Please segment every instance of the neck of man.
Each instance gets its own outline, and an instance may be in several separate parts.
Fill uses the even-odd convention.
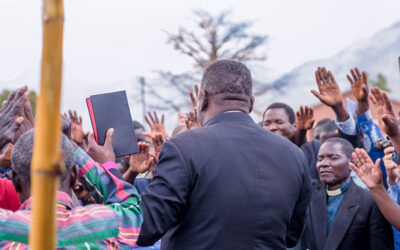
[[[203,125],[216,116],[222,113],[233,111],[237,111],[245,113],[249,113],[249,109],[244,107],[239,106],[235,106],[223,105],[225,106],[210,107],[204,115],[204,124],[201,125]]]
[[[330,190],[334,190],[339,188],[345,183],[349,180],[350,180],[350,174],[347,178],[340,182],[333,184],[327,184],[328,189]]]

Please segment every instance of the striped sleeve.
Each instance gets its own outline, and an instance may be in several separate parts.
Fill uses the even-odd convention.
[[[79,168],[78,178],[86,190],[95,198],[96,202],[106,205],[113,210],[119,222],[119,227],[118,242],[131,246],[135,244],[137,240],[143,220],[142,212],[139,205],[140,199],[135,187],[113,175],[108,169],[110,165],[116,163],[107,162],[108,168],[103,167],[102,165],[96,162],[79,147],[75,154],[75,161]]]

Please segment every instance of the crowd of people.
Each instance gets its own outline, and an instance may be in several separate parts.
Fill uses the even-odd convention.
[[[133,121],[139,153],[116,158],[113,149],[113,127],[108,130],[104,145],[98,145],[93,134],[83,130],[81,117],[74,110],[64,114],[60,131],[65,171],[61,173],[56,207],[57,247],[61,249],[214,249],[218,250],[251,249],[352,249],[400,249],[400,167],[400,127],[387,94],[376,88],[368,88],[367,74],[356,68],[350,70],[347,76],[352,94],[357,102],[357,110],[353,113],[346,110],[342,94],[332,72],[322,67],[315,69],[316,90],[310,90],[319,101],[332,109],[336,116],[334,120],[327,118],[315,122],[313,108],[301,105],[296,112],[286,103],[273,103],[266,107],[261,123],[250,118],[255,100],[252,91],[252,78],[249,69],[242,63],[231,60],[217,60],[209,65],[204,72],[200,87],[196,86],[189,94],[194,109],[188,114],[179,113],[176,126],[172,133],[168,134],[164,126],[164,116],[149,112],[145,118],[149,131],[137,121]],[[29,89],[24,86],[10,93],[0,110],[0,249],[24,249],[28,247],[29,230],[32,217],[31,207],[32,203],[30,173],[35,130],[35,120],[29,100]],[[372,118],[370,107],[376,108],[377,118]],[[307,133],[312,133],[313,139],[307,141]]]

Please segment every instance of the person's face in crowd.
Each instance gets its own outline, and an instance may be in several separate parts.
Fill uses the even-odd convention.
[[[143,133],[145,131],[141,128],[137,128],[139,129],[135,129],[135,134],[138,142],[142,141],[146,141],[147,138],[146,137]]]
[[[323,142],[324,142],[328,139],[334,137],[338,136],[337,135],[337,130],[335,131],[329,131],[321,129],[319,136],[319,139]]]
[[[263,122],[263,127],[268,130],[272,132],[280,135],[290,140],[294,137],[296,128],[295,123],[291,124],[289,120],[289,117],[284,108],[277,108],[275,109],[269,109],[265,114]]]
[[[347,181],[350,175],[350,170],[349,163],[350,159],[346,156],[342,150],[341,144],[337,143],[331,143],[330,142],[322,144],[318,154],[317,165],[317,171],[322,182],[333,188],[337,188]]]

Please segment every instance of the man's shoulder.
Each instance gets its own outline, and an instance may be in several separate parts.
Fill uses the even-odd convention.
[[[369,190],[366,190],[360,187],[353,181],[352,180],[351,187],[353,190],[353,191],[348,193],[354,197],[350,197],[353,199],[357,201],[359,206],[366,209],[369,209],[374,206],[377,206],[375,201]]]

